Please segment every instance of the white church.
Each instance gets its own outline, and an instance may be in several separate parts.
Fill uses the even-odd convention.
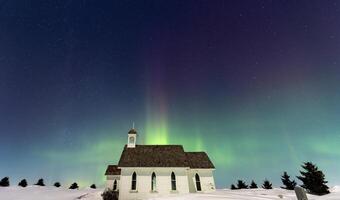
[[[137,133],[136,129],[131,129],[128,133],[128,143],[124,148],[119,161],[117,165],[108,165],[106,172],[106,187],[119,192],[119,200],[126,200],[146,199],[155,197],[191,193],[210,192],[215,190],[215,184],[213,174],[215,167],[205,152],[185,152],[182,145],[136,145]]]

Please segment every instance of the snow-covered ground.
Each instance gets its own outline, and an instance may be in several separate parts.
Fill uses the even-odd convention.
[[[13,186],[9,187],[0,187],[0,200],[73,200],[77,199],[90,200],[101,200],[101,194],[103,190],[101,189],[88,189],[72,190],[65,188],[58,188],[51,186],[42,187],[38,186],[28,186],[24,188],[17,186]]]
[[[30,186],[23,188],[16,186],[9,187],[0,187],[0,200],[74,200],[78,199],[87,200],[101,200],[101,194],[104,189],[89,189],[71,190],[64,188],[48,187]],[[296,200],[294,191],[289,191],[277,188],[272,190],[256,189],[234,190],[224,189],[226,190],[218,190],[212,193],[200,193],[176,196],[154,198],[151,200],[272,200],[277,199]],[[318,196],[308,195],[309,200],[340,200],[340,185],[335,187],[331,188],[331,194],[326,195],[322,196]]]
[[[296,200],[295,192],[277,188],[269,190],[261,189],[252,189],[232,190],[228,189],[222,190],[217,190],[216,192],[208,194],[192,194],[174,197],[155,198],[151,200],[223,200],[273,200],[277,199]],[[326,195],[322,196],[307,195],[309,200],[340,200],[340,187],[335,187],[331,189],[331,194]]]

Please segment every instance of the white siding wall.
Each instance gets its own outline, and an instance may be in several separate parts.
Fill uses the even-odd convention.
[[[106,188],[114,189],[113,188],[113,184],[116,179],[117,181],[117,189],[119,189],[120,181],[120,175],[110,175],[106,176]]]
[[[190,192],[197,192],[195,176],[197,172],[198,176],[199,174],[201,184],[201,188],[202,192],[208,192],[215,191],[215,184],[213,174],[213,169],[190,169],[188,175],[189,188]]]
[[[188,177],[187,175],[189,168],[121,168],[121,174],[119,194],[119,200],[129,200],[146,199],[150,197],[166,196],[170,195],[183,194],[189,193]],[[137,191],[131,191],[131,185],[132,175],[135,171],[137,175]],[[151,176],[154,171],[156,175],[156,192],[151,192]],[[174,172],[176,176],[176,191],[171,191],[171,173]]]

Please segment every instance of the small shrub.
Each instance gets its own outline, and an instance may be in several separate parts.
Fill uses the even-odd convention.
[[[230,190],[231,189],[232,190],[236,190],[237,189],[234,184],[231,184]]]
[[[252,180],[251,184],[250,184],[249,188],[253,189],[258,188],[257,184]]]
[[[262,186],[262,188],[267,189],[272,189],[272,183],[271,185],[270,181],[267,180],[267,178],[265,181],[264,179],[264,182]]]
[[[116,191],[110,190],[112,189],[108,189],[104,191],[101,196],[102,196],[103,200],[118,200],[119,193]]]
[[[18,186],[25,187],[27,186],[27,182],[26,179],[21,180],[18,184]]]
[[[75,181],[72,185],[71,183],[71,187],[70,185],[69,189],[78,189],[79,187]]]
[[[42,178],[40,179],[39,179],[37,183],[34,185],[41,186],[45,186],[44,181]]]
[[[58,182],[55,182],[54,185],[56,187],[60,187],[62,185]]]
[[[237,184],[237,188],[240,189],[248,189],[248,185],[246,185],[246,183],[244,181],[240,180],[238,180]]]
[[[96,189],[96,185],[94,184],[93,183],[90,187],[90,188],[95,189]]]
[[[9,181],[9,177],[3,177],[5,178],[1,179],[0,183],[0,187],[8,187],[10,185]]]

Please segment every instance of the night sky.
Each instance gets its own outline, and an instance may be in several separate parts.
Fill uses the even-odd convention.
[[[0,177],[9,176],[14,186],[24,177],[32,184],[42,177],[48,185],[60,180],[63,185],[76,181],[82,188],[92,183],[102,185],[105,179],[104,174],[107,165],[116,163],[127,140],[127,133],[135,121],[139,144],[183,144],[186,151],[206,151],[216,167],[215,176],[217,187],[228,187],[239,178],[249,182],[253,179],[260,184],[266,178],[272,181],[276,187],[281,185],[280,176],[285,169],[291,176],[297,175],[303,161],[314,161],[324,172],[330,185],[340,184],[340,2],[327,0],[311,1],[253,1],[212,1],[208,0],[186,1],[154,1],[36,0],[0,0]]]

